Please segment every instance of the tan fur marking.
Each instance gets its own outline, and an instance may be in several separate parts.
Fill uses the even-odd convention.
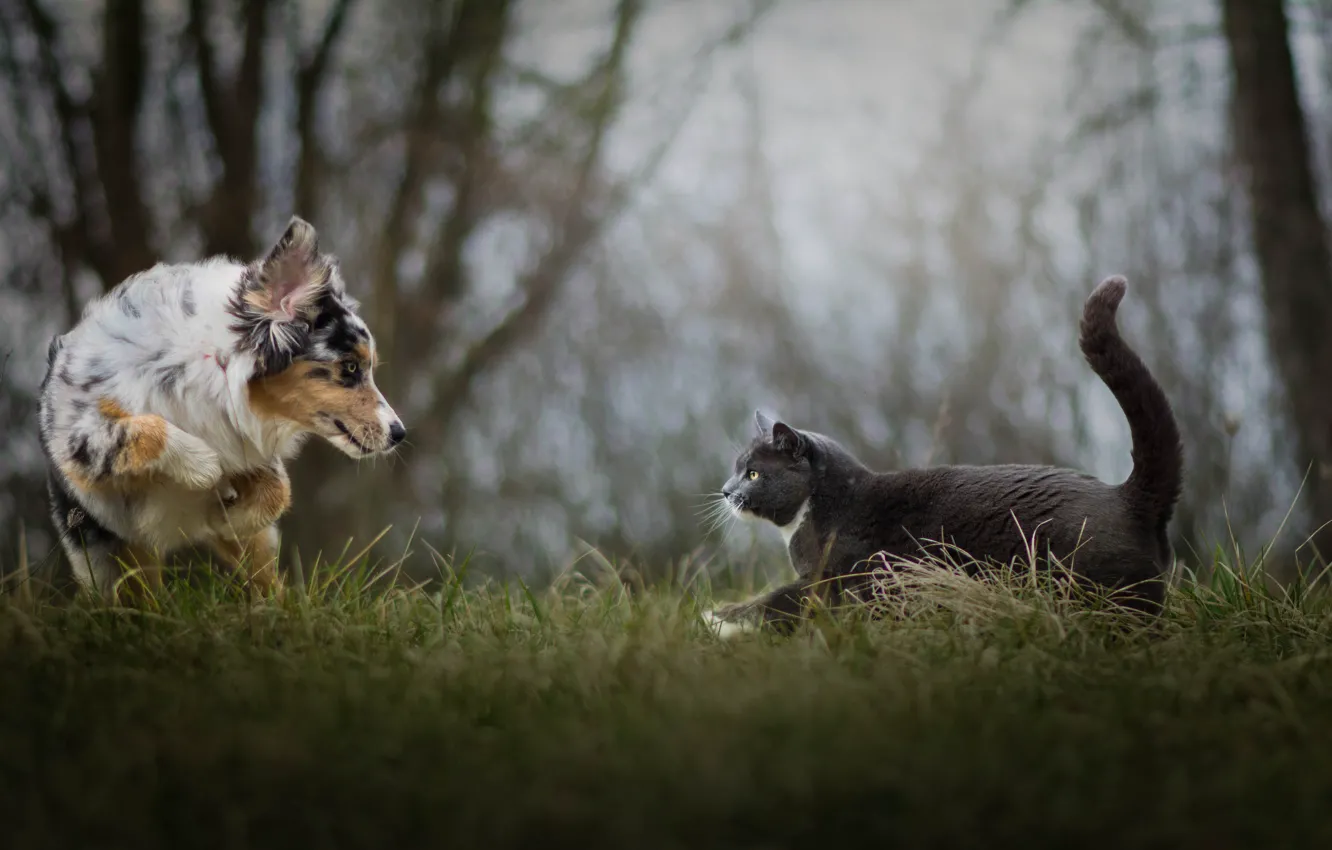
[[[316,426],[316,416],[322,413],[342,420],[347,427],[356,432],[357,428],[379,430],[378,412],[379,396],[368,381],[350,389],[329,381],[309,380],[311,370],[319,368],[330,369],[330,365],[300,361],[278,374],[252,381],[247,388],[252,410],[261,417],[287,420],[312,429]]]
[[[288,479],[269,470],[265,469],[247,473],[234,485],[240,496],[240,501],[252,504],[255,511],[264,516],[270,516],[274,522],[287,510],[291,503],[291,491]]]
[[[127,411],[115,400],[106,396],[102,396],[98,402],[98,411],[106,418],[115,421],[117,421],[129,418],[132,415]]]
[[[243,300],[250,306],[258,311],[266,313],[271,310],[271,299],[269,293],[265,288],[260,290],[249,290],[244,293]]]
[[[95,481],[87,477],[82,469],[73,463],[66,463],[58,465],[59,470],[68,481],[78,489],[86,492],[90,492],[96,489],[97,485]]]
[[[113,461],[113,472],[120,474],[132,474],[145,471],[148,465],[159,458],[165,452],[168,439],[167,422],[160,417],[153,415],[143,415],[128,418],[125,423],[129,436],[120,453]]]
[[[126,429],[128,437],[117,456],[112,459],[112,471],[119,475],[130,475],[141,472],[165,452],[168,439],[167,421],[156,415],[131,415],[112,397],[104,396],[98,400],[98,411],[107,419],[120,423]],[[69,476],[73,482],[78,480],[75,476]]]
[[[236,529],[232,532],[247,536],[257,529],[267,528],[279,519],[291,505],[291,492],[289,480],[284,471],[280,472],[272,469],[256,469],[233,476],[229,482],[238,495],[235,502],[229,506],[220,508],[222,513],[217,526],[224,529]]]
[[[358,343],[353,348],[354,354],[361,364],[370,365],[372,360],[372,354],[369,347],[366,343]]]

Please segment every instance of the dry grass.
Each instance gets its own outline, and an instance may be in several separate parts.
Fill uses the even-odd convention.
[[[1279,591],[1222,562],[1204,583],[1187,575],[1172,592],[1165,615],[1148,626],[1019,569],[987,585],[938,569],[913,572],[897,618],[824,617],[789,640],[757,635],[719,642],[697,618],[715,594],[705,578],[636,587],[570,572],[546,589],[465,582],[460,568],[432,592],[379,586],[361,559],[358,568],[315,570],[309,593],[257,604],[226,585],[174,586],[145,611],[51,604],[13,592],[0,597],[0,799],[7,846],[262,847],[534,846],[572,842],[635,847],[761,847],[832,844],[868,837],[899,846],[1075,845],[1081,841],[1174,847],[1311,846],[1332,839],[1332,645],[1332,603],[1307,582]]]

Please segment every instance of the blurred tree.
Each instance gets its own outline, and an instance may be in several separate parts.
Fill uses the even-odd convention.
[[[1284,385],[1298,441],[1300,466],[1308,469],[1308,503],[1315,527],[1332,522],[1332,396],[1327,386],[1332,369],[1332,259],[1329,249],[1326,224],[1321,214],[1309,137],[1310,129],[1301,100],[1290,41],[1290,25],[1282,1],[1223,0],[1221,8],[1232,67],[1232,102],[1234,129],[1249,195],[1252,238],[1266,302],[1270,346]],[[1314,539],[1326,555],[1331,555],[1332,530]]]
[[[848,6],[867,17],[833,21],[805,3],[782,3],[758,40],[745,38],[770,0],[184,0],[175,3],[0,0],[0,310],[29,320],[0,326],[0,528],[22,513],[35,540],[45,521],[33,411],[46,336],[73,321],[85,300],[156,259],[191,259],[210,251],[257,254],[293,209],[311,218],[342,263],[382,346],[380,380],[409,425],[409,446],[378,468],[359,467],[316,441],[299,460],[287,542],[330,552],[392,524],[397,544],[414,528],[435,547],[479,551],[481,568],[523,571],[561,561],[583,541],[664,564],[704,544],[694,510],[727,467],[757,405],[836,436],[879,469],[931,462],[1057,461],[1113,478],[1128,471],[1127,431],[1112,398],[1076,355],[1075,318],[1089,286],[1110,270],[1128,273],[1135,293],[1121,320],[1171,396],[1188,439],[1188,484],[1175,529],[1181,543],[1260,538],[1285,514],[1297,455],[1273,399],[1285,374],[1266,353],[1299,349],[1295,335],[1263,328],[1272,298],[1251,278],[1243,199],[1231,188],[1223,43],[1212,1],[1043,3],[954,0]],[[735,528],[722,550],[767,557],[771,533]],[[1316,103],[1303,113],[1314,139],[1329,137]]]
[[[331,0],[198,0],[163,6],[139,0],[109,0],[103,5],[41,0],[6,0],[0,4],[0,93],[11,102],[0,124],[0,152],[9,167],[0,212],[37,224],[48,242],[69,323],[87,297],[160,260],[218,253],[253,258],[293,210],[311,219],[342,258],[381,347],[380,382],[409,425],[413,441],[441,442],[480,377],[535,337],[586,251],[623,208],[645,174],[607,165],[606,138],[624,106],[628,52],[647,5],[643,0],[613,0],[583,24],[606,39],[581,68],[552,75],[513,46],[553,20],[546,4],[516,0]],[[288,541],[316,549],[379,530],[405,502],[420,516],[420,496],[402,464],[356,481],[354,465],[315,444],[293,469],[299,507],[284,524]],[[497,235],[516,239],[510,281],[481,277],[469,251]],[[735,42],[771,3],[756,0],[720,40]],[[423,463],[418,477],[443,473],[436,463]]]

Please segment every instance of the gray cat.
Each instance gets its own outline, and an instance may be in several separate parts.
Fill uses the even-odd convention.
[[[1180,435],[1168,399],[1141,360],[1122,339],[1115,324],[1116,310],[1128,287],[1123,277],[1109,277],[1085,301],[1079,343],[1085,358],[1117,399],[1131,427],[1133,471],[1124,483],[1113,486],[1073,470],[1031,465],[948,466],[881,473],[871,471],[829,437],[793,428],[756,412],[757,436],[739,458],[721,492],[733,513],[769,521],[781,530],[799,579],[749,601],[711,611],[710,620],[723,633],[756,622],[787,632],[803,616],[807,598],[818,589],[835,604],[865,593],[876,554],[910,557],[923,555],[931,541],[946,541],[982,561],[1026,562],[1033,534],[1036,553],[1054,555],[1082,581],[1111,592],[1126,605],[1151,613],[1160,610],[1165,590],[1165,575],[1173,559],[1166,530],[1181,489],[1183,460]]]

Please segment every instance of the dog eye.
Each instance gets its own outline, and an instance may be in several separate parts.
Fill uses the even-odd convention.
[[[352,374],[356,373],[359,368],[359,364],[354,361],[348,361],[344,363],[344,369],[347,373]]]
[[[760,476],[759,472],[755,470],[748,471],[748,476],[749,480],[757,480]]]

